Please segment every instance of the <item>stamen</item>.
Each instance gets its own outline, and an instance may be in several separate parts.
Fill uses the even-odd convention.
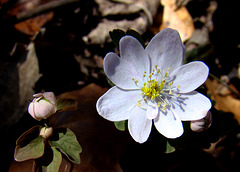
[[[139,99],[137,102],[137,106],[141,107],[141,104]]]
[[[171,82],[167,85],[172,86],[173,82],[174,81]]]
[[[169,82],[168,79],[171,68],[169,67],[166,71],[164,68],[160,70],[157,65],[154,65],[154,68],[153,68],[151,73],[147,76],[146,77],[147,72],[145,71],[144,70],[143,77],[143,78],[147,77],[147,79],[143,84],[142,88],[141,89],[142,93],[141,94],[143,98],[143,99],[137,101],[137,105],[142,108],[147,109],[142,106],[148,105],[153,106],[152,102],[153,103],[164,112],[167,108],[167,107],[171,105],[171,101],[176,100],[178,96],[179,98],[181,94],[176,95],[175,93],[175,89],[179,88],[181,86],[173,86],[174,82],[174,81]],[[133,79],[136,85],[139,83],[138,80]]]
[[[168,76],[168,72],[165,72],[165,77],[167,77]]]

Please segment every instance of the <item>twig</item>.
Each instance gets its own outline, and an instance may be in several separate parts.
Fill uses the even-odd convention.
[[[80,2],[82,0],[59,0],[57,1],[52,1],[50,2],[39,6],[34,9],[22,12],[18,14],[17,15],[16,17],[17,21],[15,22],[19,22],[36,16],[50,11],[69,4]]]

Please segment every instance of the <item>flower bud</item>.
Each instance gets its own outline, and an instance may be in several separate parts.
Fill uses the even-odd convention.
[[[51,127],[44,127],[40,130],[40,134],[39,135],[46,139],[47,139],[52,136],[53,132],[53,128]]]
[[[191,121],[190,128],[191,126],[192,131],[197,132],[201,132],[208,129],[211,126],[212,122],[212,115],[210,111],[209,110],[207,114],[204,118],[197,120]]]
[[[43,119],[45,119],[49,117],[56,112],[57,108],[56,98],[53,92],[45,92],[43,93],[34,94],[33,96],[34,98],[33,100],[29,105],[28,110],[29,114],[35,119],[39,121]]]

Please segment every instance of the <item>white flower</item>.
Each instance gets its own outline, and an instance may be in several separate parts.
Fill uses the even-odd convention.
[[[123,37],[120,41],[120,57],[114,53],[108,53],[104,59],[104,70],[109,79],[116,85],[110,89],[102,96],[98,99],[96,107],[99,114],[106,119],[113,121],[119,121],[128,120],[128,128],[131,135],[135,141],[142,143],[146,141],[149,137],[153,121],[157,130],[163,135],[168,138],[177,138],[183,134],[183,130],[182,121],[190,121],[204,118],[211,106],[211,102],[208,98],[194,90],[206,81],[210,69],[202,62],[197,61],[183,65],[182,63],[184,52],[183,44],[177,31],[170,29],[165,29],[154,36],[145,49],[143,47],[138,40],[130,36]]]
[[[39,121],[43,119],[45,119],[49,117],[57,111],[57,107],[56,98],[53,92],[45,92],[43,93],[34,94],[33,96],[34,98],[33,100],[29,105],[28,110],[29,114],[35,119]]]

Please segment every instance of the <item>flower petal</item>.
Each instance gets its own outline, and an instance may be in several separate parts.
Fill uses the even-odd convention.
[[[127,120],[129,117],[131,110],[133,107],[133,106],[137,104],[137,99],[138,101],[141,97],[141,96],[140,92],[135,90],[131,91],[126,91],[122,90],[115,86],[110,89],[103,95],[98,99],[96,106],[98,113],[104,118],[111,121],[118,121]]]
[[[207,78],[209,73],[209,69],[203,62],[197,61],[195,62],[191,62],[187,64],[181,66],[176,69],[170,74],[170,78],[173,79],[174,83],[174,86],[180,86],[179,89],[179,93],[185,93],[193,91],[205,82]]]
[[[148,104],[146,113],[147,119],[153,119],[158,115],[159,111],[159,110],[158,106],[150,101],[148,101],[149,106]]]
[[[138,40],[131,36],[124,36],[120,41],[120,52],[121,58],[122,58],[131,64],[136,70],[139,74],[141,76],[143,76],[145,70],[147,73],[145,74],[149,75],[150,69],[150,60],[148,55],[144,48]]]
[[[172,111],[170,110],[166,112],[168,113],[160,113],[157,118],[154,119],[154,123],[157,130],[163,135],[168,138],[175,138],[180,137],[183,133],[183,128],[182,123],[178,115],[177,115]]]
[[[42,93],[42,96],[45,98],[54,106],[55,112],[57,111],[57,103],[56,98],[53,92],[46,92]]]
[[[104,60],[103,65],[104,63],[104,70],[107,76],[114,84],[123,89],[139,89],[139,88],[134,82],[132,79],[133,78],[138,81],[142,82],[142,77],[140,77],[138,73],[132,65],[124,60],[114,53],[109,53],[105,56]]]
[[[128,126],[130,134],[136,142],[142,143],[146,141],[148,138],[150,134],[152,125],[152,120],[147,119],[146,116],[146,110],[145,110],[140,107],[136,105],[132,111],[130,115],[129,121],[128,122]]]
[[[160,69],[168,69],[170,66],[171,70],[176,68],[182,64],[183,54],[184,54],[182,41],[177,31],[169,28],[168,28],[161,31],[156,35],[155,35],[149,43],[146,48],[146,50],[150,57],[152,61],[152,66],[153,68],[156,64]]]
[[[41,120],[37,118],[35,114],[35,105],[34,101],[30,103],[28,107],[28,113],[35,119],[39,121]],[[34,98],[34,100],[35,100],[35,99]]]
[[[192,91],[192,92],[184,94],[182,94],[180,95],[178,103],[180,105],[175,104],[172,110],[179,116],[182,121],[189,121],[196,120],[204,118],[211,107],[211,101],[205,96],[195,91]]]

